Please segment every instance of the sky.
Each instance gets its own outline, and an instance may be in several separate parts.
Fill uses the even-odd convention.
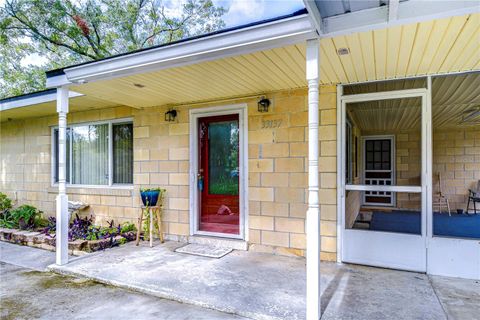
[[[228,10],[226,14],[223,17],[227,28],[276,17],[289,14],[304,8],[303,1],[301,0],[212,0],[216,6],[221,6]],[[180,12],[184,0],[162,0],[168,12],[169,10],[173,13]],[[37,64],[45,62],[37,56],[33,55],[27,58],[21,63],[27,65],[32,63]],[[5,0],[0,0],[0,7],[4,4]]]
[[[228,28],[231,27],[252,22],[276,17],[288,14],[304,8],[303,1],[301,0],[212,0],[218,6],[222,6],[229,10],[224,16],[224,20]]]
[[[222,6],[228,10],[224,17],[227,27],[231,27],[256,21],[272,18],[291,13],[304,8],[303,1],[301,0],[212,0],[216,6]],[[176,11],[184,2],[184,0],[163,0],[162,3],[173,11]],[[0,7],[4,4],[6,0],[0,0]]]

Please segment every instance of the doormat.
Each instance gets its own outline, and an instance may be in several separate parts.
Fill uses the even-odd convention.
[[[207,257],[214,258],[220,258],[233,251],[233,249],[229,248],[221,248],[217,247],[198,244],[194,244],[192,243],[176,249],[175,252]]]

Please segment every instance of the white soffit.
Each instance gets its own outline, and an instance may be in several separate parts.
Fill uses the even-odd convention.
[[[48,88],[75,83],[89,82],[127,76],[142,73],[156,71],[168,68],[184,66],[238,55],[300,43],[318,36],[312,27],[308,14],[300,15],[239,29],[191,40],[111,58],[64,69],[65,75],[60,75],[48,78],[47,83]]]
[[[343,0],[342,1],[320,0],[315,1],[311,0],[304,0],[304,3],[312,19],[315,19],[314,25],[321,37],[330,37],[394,26],[436,19],[480,12],[479,0],[414,0],[402,1],[396,0],[380,1],[376,2],[376,6],[372,7],[373,1]]]
[[[48,102],[56,101],[56,92],[51,93],[46,94],[36,95],[30,98],[27,94],[24,98],[12,99],[10,102],[8,98],[5,102],[0,102],[0,111],[5,111],[11,109],[29,106],[40,104]],[[79,97],[84,95],[83,94],[72,91],[69,91],[69,98]]]
[[[480,14],[468,14],[470,15],[457,16],[378,29],[321,39],[321,69],[322,83],[354,83],[393,79],[398,79],[422,76],[475,71],[480,69]],[[339,55],[337,51],[343,48],[348,49],[348,54]]]

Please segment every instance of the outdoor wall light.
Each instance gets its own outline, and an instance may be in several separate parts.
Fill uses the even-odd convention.
[[[177,116],[177,111],[173,109],[171,110],[170,110],[166,112],[165,113],[165,120],[166,122],[170,122],[175,121],[175,119]]]
[[[258,112],[268,112],[268,109],[270,105],[270,100],[264,97],[259,101],[258,102]]]

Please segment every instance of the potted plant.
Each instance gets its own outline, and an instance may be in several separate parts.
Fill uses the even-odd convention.
[[[156,206],[157,203],[160,195],[164,190],[160,188],[140,188],[140,193],[143,204],[145,207],[149,207]]]

